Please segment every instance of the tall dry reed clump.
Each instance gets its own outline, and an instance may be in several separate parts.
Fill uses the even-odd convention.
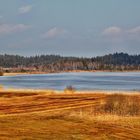
[[[71,86],[67,86],[64,90],[65,93],[74,93],[76,90],[73,86],[69,85]]]
[[[112,95],[109,95],[106,100],[104,104],[96,108],[96,111],[102,113],[115,115],[128,116],[133,116],[140,115],[140,96],[136,95],[125,95],[116,94]]]

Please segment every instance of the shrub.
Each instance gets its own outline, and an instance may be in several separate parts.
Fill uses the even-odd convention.
[[[74,87],[70,85],[71,86],[67,86],[64,90],[65,92],[69,92],[74,93],[75,92],[75,88]]]

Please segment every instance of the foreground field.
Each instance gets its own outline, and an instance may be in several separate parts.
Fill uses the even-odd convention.
[[[0,94],[0,140],[64,140],[120,140],[118,139],[127,140],[139,140],[140,138],[140,105],[139,103],[140,99],[140,95],[133,95],[135,96],[127,95],[114,95],[90,93],[83,94],[75,93],[60,94],[53,92],[49,91],[45,92],[27,92],[1,91]],[[121,102],[118,101],[121,100]]]

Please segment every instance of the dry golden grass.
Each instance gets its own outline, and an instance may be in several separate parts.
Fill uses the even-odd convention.
[[[1,91],[0,94],[0,140],[121,140],[133,140],[131,139],[140,140],[140,114],[136,111],[132,112],[132,114],[127,111],[124,113],[118,113],[117,110],[118,106],[120,110],[127,109],[134,103],[134,107],[140,107],[138,103],[140,102],[140,95],[133,95],[135,96],[127,95],[115,95],[88,93],[84,94],[74,93],[70,94],[60,93],[59,94],[52,91],[17,91]],[[110,112],[110,107],[113,103],[113,106]],[[123,105],[118,105],[123,103]],[[117,103],[117,108],[115,107]],[[124,98],[124,100],[121,99]],[[118,101],[121,100],[121,102]]]
[[[131,116],[140,115],[140,96],[136,95],[131,95],[115,94],[111,94],[113,95],[109,95],[106,99],[104,104],[98,107],[96,107],[96,110],[102,114],[106,113],[107,114],[117,115],[126,116]]]

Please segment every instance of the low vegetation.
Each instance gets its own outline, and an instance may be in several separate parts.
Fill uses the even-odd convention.
[[[32,92],[24,92],[4,91],[0,91],[0,139],[5,140],[27,140],[25,139],[34,140],[34,139],[39,140],[77,140],[127,140],[125,139],[132,140],[132,139],[139,140],[140,138],[140,108],[140,95],[120,95],[118,94],[112,95],[93,93],[78,94],[75,90],[74,94],[57,93],[53,92],[53,95],[50,91],[42,92]]]
[[[111,95],[106,98],[108,99],[106,99],[104,104],[96,108],[96,111],[100,112],[98,113],[107,114],[117,115],[124,116],[135,116],[140,115],[140,98],[139,96],[131,95],[125,95],[113,94],[115,95]]]
[[[65,93],[73,93],[77,90],[72,86],[67,86],[64,90]]]

